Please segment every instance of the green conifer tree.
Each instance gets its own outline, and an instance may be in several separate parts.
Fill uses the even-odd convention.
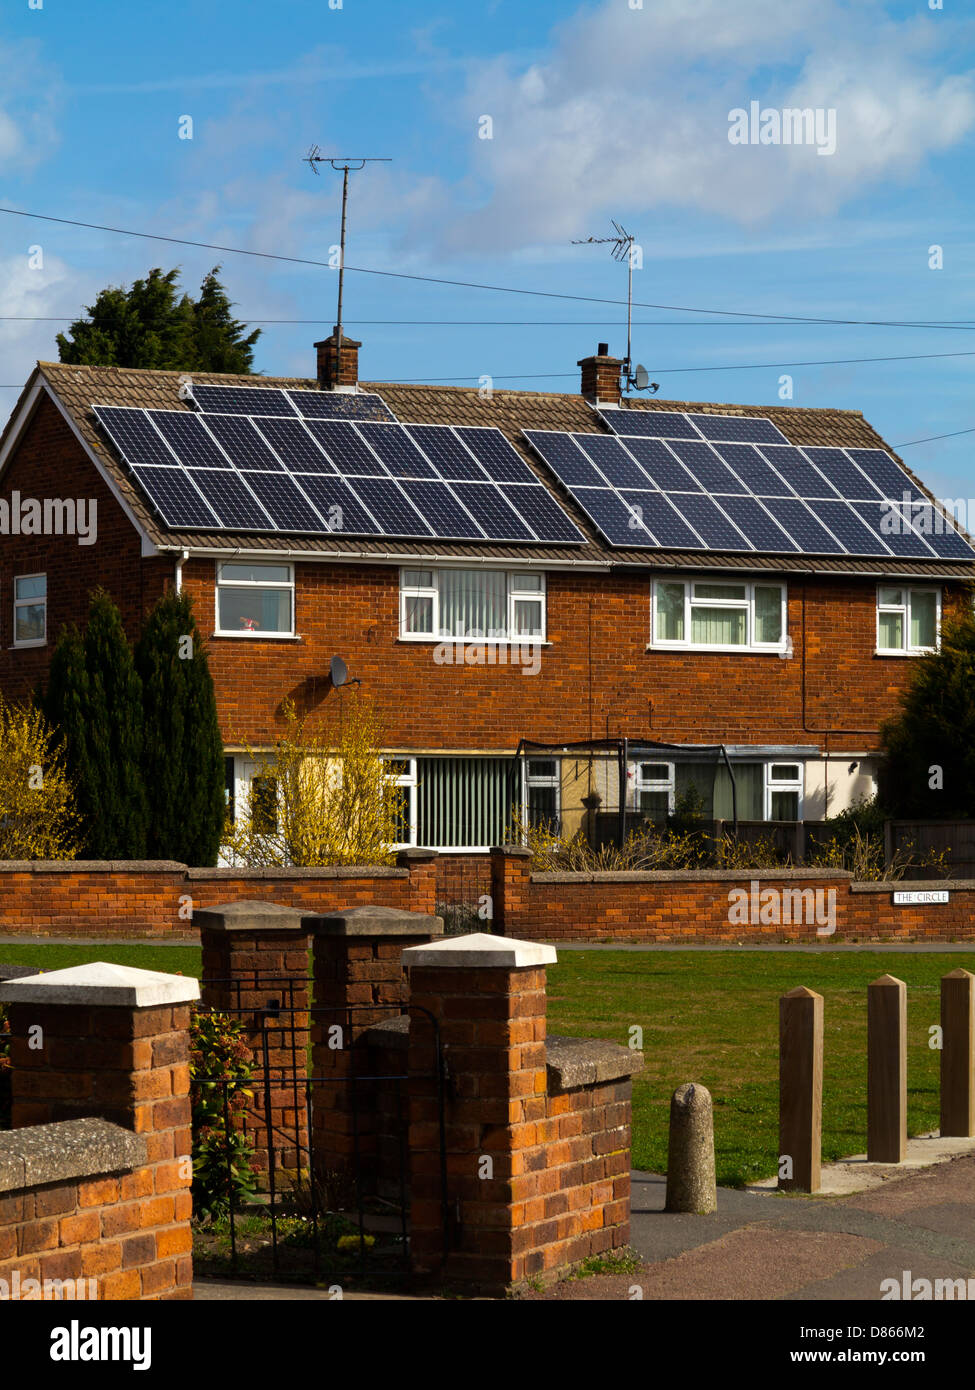
[[[223,746],[219,726],[214,689],[205,647],[194,619],[189,595],[170,593],[161,598],[149,616],[136,649],[136,667],[142,683],[144,728],[142,769],[149,802],[148,851],[150,858],[172,859],[195,866],[215,865],[223,833],[225,813]]]

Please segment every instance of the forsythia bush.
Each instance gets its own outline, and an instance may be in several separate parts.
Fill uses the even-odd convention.
[[[395,858],[389,847],[400,838],[399,827],[403,811],[403,794],[391,779],[381,753],[381,729],[373,707],[360,696],[345,695],[338,729],[331,734],[308,731],[308,717],[299,717],[290,701],[283,707],[288,729],[268,755],[247,750],[256,767],[250,806],[237,807],[235,819],[225,832],[224,854],[232,865],[277,867],[290,865],[307,867],[348,864],[388,864]]]
[[[79,818],[75,810],[73,786],[66,772],[62,752],[53,748],[54,733],[41,713],[31,705],[8,705],[0,695],[0,860],[72,859],[78,852]]]

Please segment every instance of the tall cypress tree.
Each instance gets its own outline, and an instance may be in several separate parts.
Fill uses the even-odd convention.
[[[66,764],[77,783],[78,808],[83,817],[84,856],[95,859],[141,859],[146,853],[146,800],[141,767],[142,737],[141,686],[117,608],[107,593],[100,591],[93,595],[84,636],[71,629],[62,634],[52,660],[45,711],[65,748]]]
[[[197,867],[216,864],[224,823],[225,812],[223,751],[214,690],[205,647],[194,619],[188,594],[164,594],[150,614],[136,649],[136,667],[142,682],[144,730],[142,770],[149,803],[148,851],[151,858],[174,859]]]

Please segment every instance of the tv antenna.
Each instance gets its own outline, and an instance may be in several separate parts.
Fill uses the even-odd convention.
[[[328,163],[334,170],[343,172],[343,178],[338,295],[336,335],[336,381],[340,380],[343,330],[343,297],[349,173],[361,171],[369,162],[391,162],[391,157],[363,157],[323,156],[318,145],[313,145],[302,162],[308,162],[313,172],[318,175],[317,164]]]
[[[648,373],[642,365],[638,365],[634,374],[632,370],[631,341],[632,327],[633,248],[636,236],[626,231],[615,219],[611,219],[616,234],[610,237],[596,238],[591,236],[585,239],[571,241],[575,245],[611,244],[613,259],[621,263],[625,258],[628,264],[627,323],[627,348],[625,362],[625,388],[628,394],[633,385],[639,390],[650,388],[655,391],[660,388],[655,384],[650,382]]]

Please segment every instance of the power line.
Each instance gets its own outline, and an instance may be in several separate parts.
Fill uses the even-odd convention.
[[[6,208],[0,208],[2,214],[139,238],[319,268],[334,269],[331,263],[310,258],[294,257],[128,229]],[[735,311],[634,301],[634,307],[685,313],[711,314],[726,318],[762,319],[775,322],[856,326],[921,327],[941,328],[952,325],[929,321],[847,319],[775,314],[759,311]],[[604,297],[588,296],[496,285],[363,267],[344,266],[347,271],[385,278],[392,278],[455,287],[625,307],[627,301]]]
[[[931,436],[902,443],[892,446],[896,450],[900,450],[904,448],[923,443],[975,433],[975,427],[974,427],[935,436]]]

